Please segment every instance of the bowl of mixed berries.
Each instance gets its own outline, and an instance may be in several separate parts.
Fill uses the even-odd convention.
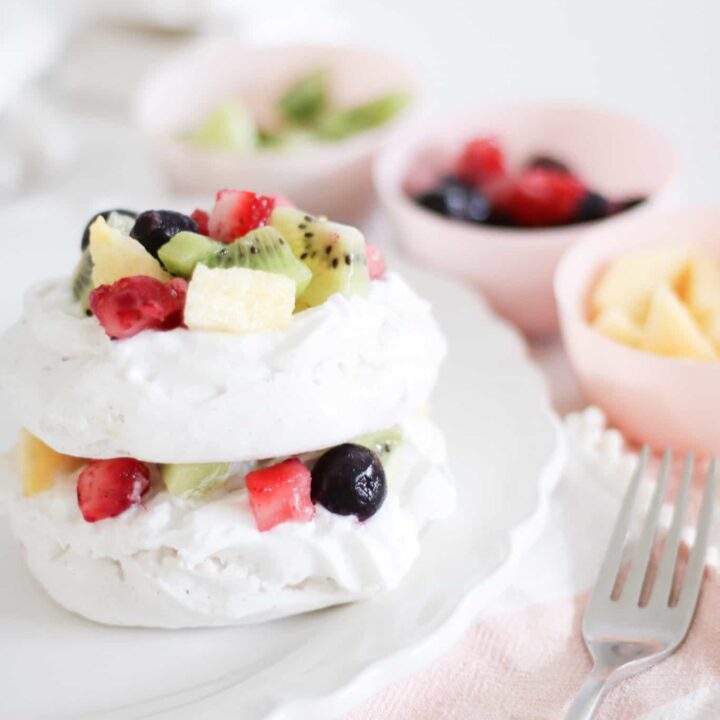
[[[451,274],[479,288],[498,311],[530,335],[555,333],[559,323],[551,286],[555,268],[565,249],[598,223],[618,223],[648,209],[662,198],[675,172],[675,156],[671,145],[660,133],[632,119],[601,110],[556,104],[544,105],[517,105],[483,109],[418,127],[393,141],[375,166],[378,191],[395,227],[401,244],[407,252],[441,272]]]

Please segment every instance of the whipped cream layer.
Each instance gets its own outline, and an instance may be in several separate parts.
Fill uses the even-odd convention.
[[[147,331],[128,339],[111,342],[95,318],[85,316],[78,304],[72,301],[68,280],[40,284],[27,294],[22,320],[5,334],[0,345],[0,385],[8,390],[23,424],[51,447],[66,454],[98,459],[129,455],[146,461],[187,463],[251,459],[287,455],[326,447],[366,433],[389,427],[426,405],[446,346],[427,303],[419,298],[397,274],[390,273],[385,280],[373,282],[368,297],[334,295],[322,305],[295,315],[288,331],[237,335],[181,330],[166,332]]]
[[[27,498],[15,494],[10,501],[11,521],[31,571],[54,599],[68,609],[93,620],[108,624],[165,627],[191,627],[258,622],[368,597],[397,586],[418,555],[420,533],[430,521],[448,516],[455,508],[455,490],[446,469],[444,443],[439,430],[425,417],[416,417],[401,426],[405,440],[398,448],[389,471],[389,492],[385,503],[373,517],[361,524],[353,517],[334,515],[318,505],[316,517],[311,522],[286,522],[263,534],[256,529],[245,488],[222,490],[206,501],[195,504],[174,498],[163,489],[119,516],[91,524],[84,521],[76,504],[76,474],[61,478],[52,490]]]

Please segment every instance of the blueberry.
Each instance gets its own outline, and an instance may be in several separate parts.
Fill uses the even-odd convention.
[[[110,209],[99,213],[95,213],[86,225],[82,235],[81,248],[83,250],[89,245],[89,230],[90,226],[98,216],[102,216],[107,221],[109,217],[113,212],[129,216],[133,218],[137,218],[137,213],[133,211],[125,209]]]
[[[312,471],[311,499],[314,503],[318,503],[334,514],[343,515],[354,515],[361,521],[366,520],[377,512],[384,502],[387,491],[385,474],[381,461],[374,452],[363,446],[347,443],[335,447],[323,454],[316,463]]]
[[[142,244],[150,254],[157,258],[158,250],[175,235],[182,231],[187,231],[199,233],[199,225],[190,217],[178,212],[166,210],[148,210],[138,215],[135,224],[129,234]]]
[[[531,158],[527,164],[528,168],[534,169],[538,168],[550,170],[565,174],[571,174],[571,171],[566,164],[550,156],[539,155]]]
[[[583,222],[601,219],[607,217],[611,212],[611,205],[608,199],[604,196],[596,192],[588,191],[581,200],[576,211],[573,222]]]
[[[444,178],[439,187],[421,195],[416,198],[419,203],[428,209],[455,219],[479,223],[485,221],[490,213],[490,205],[486,198],[473,187],[455,178]]]
[[[445,194],[443,190],[431,190],[417,196],[416,201],[425,208],[432,211],[443,215],[447,214],[447,207]]]

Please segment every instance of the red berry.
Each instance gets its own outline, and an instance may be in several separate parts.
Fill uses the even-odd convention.
[[[492,136],[478,138],[468,141],[456,163],[455,172],[459,179],[468,184],[481,186],[493,179],[503,175],[505,171],[505,164],[504,157],[497,138]]]
[[[493,198],[498,210],[522,226],[535,227],[551,226],[571,222],[586,191],[585,186],[576,176],[552,169],[536,167],[523,172],[509,184],[500,195]]]
[[[77,487],[78,505],[86,522],[94,522],[119,515],[131,506],[137,504],[150,486],[150,471],[146,465],[134,458],[117,458],[113,459],[92,461],[79,475]]]
[[[308,521],[313,518],[315,511],[311,498],[311,473],[298,459],[290,459],[275,465],[251,472],[246,476],[245,480],[249,495],[249,499],[258,530],[266,531],[281,523],[291,520]]]
[[[210,215],[208,227],[210,237],[229,243],[258,227],[265,225],[276,203],[275,198],[257,194],[247,191],[224,189],[217,193],[215,205]]]
[[[197,223],[199,230],[200,234],[208,236],[209,232],[209,213],[201,209],[195,209],[191,215],[191,218]]]
[[[380,248],[374,245],[368,244],[365,250],[367,263],[370,279],[373,280],[381,279],[384,277],[386,270],[386,264],[384,256]]]
[[[187,281],[180,278],[175,278],[167,283],[145,276],[133,276],[120,279],[111,285],[101,285],[90,293],[90,308],[109,336],[114,339],[128,338],[146,329],[169,330],[182,326],[187,285]]]

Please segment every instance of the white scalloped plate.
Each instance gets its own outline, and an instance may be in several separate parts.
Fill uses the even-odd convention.
[[[89,623],[55,606],[29,576],[12,541],[6,518],[0,518],[0,717],[49,720],[91,718],[98,720],[137,720],[150,717],[163,720],[273,720],[337,718],[371,694],[417,670],[447,650],[481,613],[484,606],[509,582],[514,561],[530,546],[542,527],[548,496],[560,472],[563,454],[558,425],[548,406],[542,379],[527,358],[520,338],[488,311],[469,290],[404,265],[402,271],[419,292],[432,301],[452,348],[436,391],[433,413],[447,434],[451,463],[459,484],[460,510],[453,520],[432,527],[423,540],[423,555],[398,590],[376,601],[341,607],[254,627],[183,631],[161,631],[109,628]]]

